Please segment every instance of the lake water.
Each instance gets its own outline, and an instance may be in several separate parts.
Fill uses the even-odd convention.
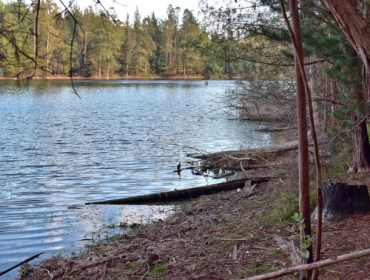
[[[0,272],[33,255],[45,251],[44,258],[58,252],[76,250],[87,244],[82,239],[101,239],[123,230],[117,226],[122,223],[144,223],[164,217],[174,211],[174,206],[109,206],[83,205],[87,202],[111,199],[203,185],[219,182],[209,177],[192,175],[189,169],[181,173],[181,179],[174,171],[179,160],[187,166],[187,153],[213,152],[244,147],[261,146],[269,143],[270,135],[255,132],[256,125],[230,117],[222,107],[222,98],[226,89],[234,84],[230,81],[210,81],[207,87],[203,81],[74,81],[81,100],[74,94],[69,81],[33,81],[26,85],[17,86],[15,81],[0,81]],[[15,272],[5,275],[0,279],[11,279],[16,276]]]

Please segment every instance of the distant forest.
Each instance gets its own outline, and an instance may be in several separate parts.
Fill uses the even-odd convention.
[[[150,77],[154,75],[159,75],[164,77],[175,76],[232,77],[248,75],[254,67],[251,63],[229,56],[230,52],[236,53],[240,43],[231,36],[225,41],[220,35],[207,33],[201,26],[196,17],[190,10],[186,9],[181,13],[180,9],[170,5],[167,10],[167,19],[158,19],[154,12],[143,19],[137,9],[132,18],[128,15],[123,23],[113,10],[106,11],[100,10],[95,10],[91,7],[82,10],[76,5],[68,8],[72,13],[63,12],[54,1],[41,1],[39,6],[26,5],[19,2],[7,3],[0,3],[0,16],[3,32],[0,44],[0,75],[6,77],[26,77],[30,76],[47,77],[54,75],[67,75],[102,78],[121,77]]]

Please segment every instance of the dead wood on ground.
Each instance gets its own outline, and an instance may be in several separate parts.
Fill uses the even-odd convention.
[[[246,182],[250,181],[252,185],[267,181],[270,179],[267,175],[266,177],[249,178],[231,181],[217,184],[192,188],[171,191],[152,194],[132,197],[128,197],[119,199],[109,200],[96,202],[86,203],[87,205],[90,204],[144,204],[160,202],[174,200],[185,199],[198,197],[203,195],[207,195],[223,191],[226,191],[244,188]]]

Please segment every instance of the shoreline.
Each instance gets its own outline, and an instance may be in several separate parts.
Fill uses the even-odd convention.
[[[172,76],[166,77],[155,75],[154,75],[150,77],[144,77],[140,76],[134,77],[112,77],[106,78],[102,77],[100,78],[96,77],[92,77],[74,76],[72,78],[74,80],[94,80],[98,81],[121,80],[231,80],[229,79],[215,78],[209,77],[209,78],[202,76]],[[71,80],[71,78],[72,77],[64,76],[50,76],[46,77],[34,77],[30,79],[26,77],[22,78],[10,77],[0,77],[0,80]]]
[[[126,234],[118,235],[102,244],[89,246],[88,250],[75,257],[57,257],[48,259],[38,264],[23,267],[19,279],[30,280],[49,279],[52,274],[54,279],[141,279],[242,279],[295,266],[294,249],[282,249],[281,241],[292,244],[299,250],[299,237],[289,235],[293,222],[290,216],[298,210],[296,181],[298,173],[296,161],[297,157],[297,150],[292,150],[269,157],[265,168],[243,170],[244,176],[269,176],[273,178],[268,182],[261,183],[248,195],[238,190],[233,190],[204,196],[191,200],[179,211],[165,220],[159,220],[150,225],[134,227]],[[351,218],[339,223],[327,222],[323,224],[323,241],[322,260],[363,249],[368,247],[367,229],[370,224],[370,215],[356,217],[355,223]],[[339,263],[321,271],[319,275],[325,279],[344,279],[337,276],[345,275],[347,280],[363,279],[363,275],[370,275],[370,267],[365,265],[370,258],[363,258],[344,266]],[[295,130],[275,134],[280,143],[288,141],[295,137]],[[296,279],[296,275],[288,275],[279,279]],[[313,236],[315,236],[315,227],[313,222]],[[361,269],[355,270],[360,263]]]

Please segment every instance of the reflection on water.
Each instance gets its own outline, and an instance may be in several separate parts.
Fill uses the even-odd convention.
[[[81,97],[75,96],[68,81],[33,81],[24,86],[16,87],[14,81],[0,81],[0,242],[2,249],[0,253],[0,271],[24,259],[42,251],[48,251],[42,256],[46,257],[58,250],[75,249],[87,244],[80,239],[92,239],[99,235],[110,235],[122,230],[118,225],[122,223],[147,223],[151,218],[158,219],[175,210],[173,206],[84,206],[85,202],[103,200],[214,183],[214,179],[190,174],[190,170],[182,172],[181,179],[173,171],[180,160],[186,168],[190,159],[185,156],[189,153],[204,151],[211,152],[267,144],[270,140],[268,135],[255,132],[253,125],[237,120],[230,120],[223,110],[217,108],[223,105],[219,103],[226,87],[233,85],[228,81],[212,81],[205,87],[203,81],[76,81],[75,85]]]

